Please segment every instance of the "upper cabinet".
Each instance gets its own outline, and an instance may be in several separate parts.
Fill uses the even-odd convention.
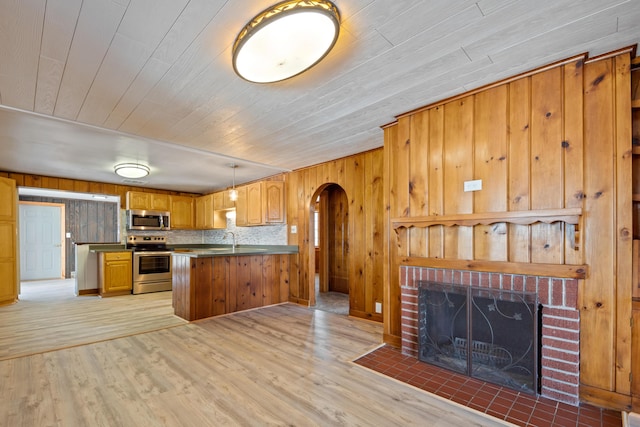
[[[236,225],[241,226],[249,226],[285,223],[284,181],[260,181],[238,188],[238,199],[236,202]]]
[[[174,229],[193,229],[195,224],[194,217],[194,208],[195,202],[193,197],[185,196],[175,196],[170,196],[171,228]]]
[[[153,210],[160,211],[170,211],[170,196],[166,194],[146,193],[147,192],[127,191],[126,209],[132,209]]]
[[[216,196],[220,193],[214,193],[196,198],[195,203],[195,225],[196,229],[222,229],[226,228],[226,211],[217,210],[221,208],[216,207]]]
[[[229,190],[221,191],[213,194],[214,198],[214,210],[222,210],[233,209],[236,203],[229,198]]]
[[[238,193],[238,197],[235,202],[236,210],[236,226],[248,226],[247,211],[248,207],[247,202],[247,186],[241,186],[236,188]]]
[[[17,300],[18,288],[17,257],[17,195],[16,184],[14,180],[6,178],[0,178],[0,305],[13,303]]]

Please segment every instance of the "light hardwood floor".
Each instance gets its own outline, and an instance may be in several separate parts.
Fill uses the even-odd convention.
[[[185,324],[186,321],[174,315],[171,305],[171,292],[165,292],[105,298],[97,296],[74,296],[74,279],[45,281],[25,282],[21,285],[20,301],[12,305],[0,307],[0,360],[100,341]]]
[[[0,361],[0,426],[263,426],[267,425],[322,426],[474,426],[509,425],[391,379],[352,363],[354,359],[381,344],[382,328],[379,324],[289,304],[283,304],[140,333],[135,332],[123,337]],[[0,342],[20,341],[21,337],[11,335],[11,318],[5,311],[17,312],[16,307],[28,310],[27,304],[0,308],[2,331]],[[48,328],[47,319],[41,318],[39,326],[32,322],[32,328]],[[140,310],[132,308],[128,316],[136,317]],[[88,310],[84,315],[90,319],[96,313]],[[116,299],[97,300],[102,303]]]

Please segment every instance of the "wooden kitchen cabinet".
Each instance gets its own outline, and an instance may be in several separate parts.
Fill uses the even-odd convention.
[[[262,210],[263,220],[265,224],[281,223],[285,223],[285,204],[284,181],[265,181],[260,184],[262,184]]]
[[[249,226],[285,223],[284,181],[260,181],[238,188],[238,199],[236,202],[236,225],[243,226]]]
[[[99,252],[98,263],[99,294],[104,297],[130,294],[132,291],[132,252]]]
[[[196,229],[208,229],[213,228],[213,195],[209,194],[204,196],[198,197],[195,202],[195,225]]]
[[[171,229],[193,229],[195,224],[194,217],[194,207],[195,203],[193,197],[185,196],[170,196]]]
[[[224,190],[226,191],[222,191],[214,193],[214,210],[222,210],[233,209],[236,203],[229,198],[229,190]]]
[[[247,186],[247,225],[260,225],[263,223],[262,212],[262,198],[261,183],[257,182]]]
[[[215,196],[217,193],[207,195],[196,198],[195,203],[195,225],[196,229],[221,229],[226,228],[226,220],[225,211],[215,210]]]
[[[247,186],[241,186],[236,188],[238,193],[238,197],[235,203],[236,209],[236,226],[248,226],[247,217]]]
[[[170,196],[166,194],[161,194],[131,191],[130,191],[127,193],[126,208],[129,209],[154,210],[159,211],[170,211]]]
[[[0,178],[0,305],[10,304],[17,301],[18,289],[17,256],[17,195],[16,184],[14,180],[6,178]]]

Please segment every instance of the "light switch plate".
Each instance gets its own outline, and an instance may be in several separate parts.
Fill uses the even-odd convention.
[[[382,311],[382,304],[379,302],[375,302],[375,312],[377,313],[381,313]]]
[[[471,181],[465,181],[464,184],[464,192],[477,191],[482,189],[482,180],[473,180]]]
[[[291,234],[297,234],[297,226],[295,225],[291,225],[290,231],[291,229]]]

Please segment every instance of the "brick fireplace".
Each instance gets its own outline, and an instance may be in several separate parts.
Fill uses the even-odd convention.
[[[534,276],[505,273],[495,273],[402,266],[400,272],[401,296],[402,354],[418,358],[418,294],[420,281],[428,281],[520,292],[536,292],[542,308],[541,367],[541,395],[555,400],[577,406],[579,402],[579,312],[577,308],[578,279],[574,279]]]

